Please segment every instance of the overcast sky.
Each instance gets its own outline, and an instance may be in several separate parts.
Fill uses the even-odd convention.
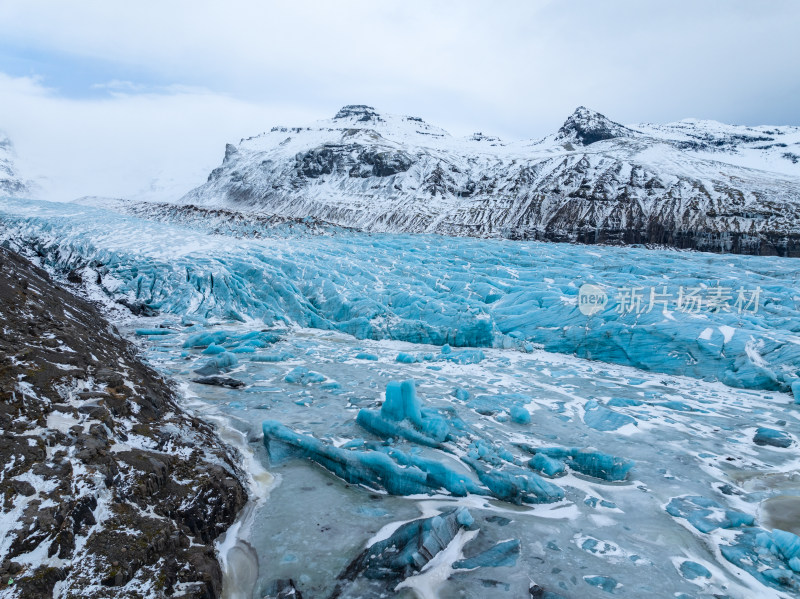
[[[41,185],[47,198],[67,200],[84,195],[127,196],[142,192],[155,179],[181,193],[200,183],[222,157],[225,143],[280,125],[301,125],[333,115],[343,104],[366,103],[381,111],[419,116],[460,136],[477,131],[509,138],[537,138],[556,130],[577,105],[586,105],[621,123],[665,122],[694,117],[739,124],[800,124],[800,1],[598,1],[492,0],[369,1],[161,0],[112,1],[0,0],[0,125],[15,141],[20,162],[29,175],[47,176]]]

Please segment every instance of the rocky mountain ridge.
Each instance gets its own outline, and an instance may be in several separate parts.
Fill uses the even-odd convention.
[[[292,218],[310,218],[369,231],[403,232],[616,244],[653,244],[720,252],[800,256],[800,127],[742,127],[707,121],[687,120],[665,125],[622,125],[580,106],[556,133],[538,141],[508,142],[478,133],[460,140],[416,117],[381,114],[369,106],[353,105],[342,108],[335,117],[308,127],[274,127],[271,131],[227,146],[222,165],[212,171],[207,182],[185,195],[179,203],[194,206],[233,209]]]

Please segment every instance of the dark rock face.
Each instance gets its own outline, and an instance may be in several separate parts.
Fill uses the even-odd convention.
[[[339,110],[333,119],[347,119],[351,118],[363,122],[367,122],[372,120],[377,121],[381,120],[380,116],[373,107],[364,105],[346,105]]]
[[[234,453],[223,445],[209,426],[181,411],[174,393],[158,375],[138,360],[134,348],[117,334],[95,306],[55,285],[46,274],[15,253],[0,248],[0,425],[3,431],[0,459],[7,466],[0,474],[0,497],[5,518],[17,519],[8,534],[9,543],[0,556],[0,583],[17,598],[51,597],[56,583],[68,598],[137,597],[152,591],[153,596],[178,596],[188,598],[217,598],[221,592],[221,572],[212,543],[233,521],[247,499]]]
[[[298,168],[301,174],[306,177],[313,178],[317,178],[327,174],[331,174],[336,166],[343,164],[343,154],[339,151],[343,146],[324,146],[326,147],[316,148],[305,153],[297,155]]]
[[[306,218],[283,217],[274,215],[263,215],[223,209],[210,209],[189,205],[177,205],[168,203],[138,202],[119,200],[114,209],[123,213],[163,222],[194,225],[209,229],[212,233],[242,237],[259,238],[280,236],[285,231],[295,235],[299,233],[315,235],[335,231],[344,231],[349,229],[310,217]],[[118,302],[127,307],[134,315],[149,316],[158,316],[158,310],[144,303],[134,303],[123,299]],[[81,278],[76,274],[70,274],[75,279],[71,282],[81,283]]]
[[[395,152],[379,151],[369,148],[365,148],[359,152],[357,165],[352,168],[350,172],[350,176],[368,177],[372,176],[379,177],[385,177],[397,174],[409,170],[413,163],[411,156],[404,152],[400,151]],[[363,164],[371,168],[364,169]]]
[[[25,195],[28,191],[26,185],[20,181],[9,177],[5,179],[0,179],[0,195],[17,196]]]
[[[358,144],[329,144],[296,155],[296,167],[298,175],[306,178],[315,179],[338,172],[345,173],[350,177],[366,178],[371,177],[386,177],[407,171],[413,164],[413,160],[410,155],[402,151],[388,151],[374,148],[364,147]]]
[[[581,106],[567,119],[557,133],[556,139],[575,142],[585,146],[600,141],[623,137],[634,136],[635,132],[609,119],[601,114]]]

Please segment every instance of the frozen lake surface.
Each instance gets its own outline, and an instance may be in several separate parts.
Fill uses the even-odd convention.
[[[227,375],[246,384],[238,390],[198,384],[196,370],[212,360],[203,348],[184,348],[194,330],[149,338],[148,356],[158,369],[183,382],[186,395],[200,412],[222,413],[245,433],[262,465],[275,477],[267,501],[254,516],[254,526],[248,538],[259,558],[259,590],[267,589],[274,579],[293,579],[304,597],[329,597],[348,564],[377,536],[404,522],[458,506],[466,507],[475,521],[469,532],[478,532],[438,570],[511,539],[519,541],[519,550],[500,564],[454,570],[448,579],[418,573],[406,580],[406,595],[449,597],[525,596],[532,582],[566,597],[641,597],[647,594],[658,597],[791,597],[726,559],[720,551],[746,530],[774,527],[762,506],[771,497],[800,494],[800,480],[794,433],[798,428],[798,410],[787,394],[739,389],[542,352],[484,349],[477,364],[443,359],[442,348],[394,341],[363,341],[341,333],[302,329],[262,333],[262,339],[280,339],[252,352],[232,353],[238,362]],[[380,485],[350,485],[316,462],[288,452],[270,460],[262,440],[262,421],[274,421],[333,446],[358,448],[361,441],[375,442],[441,463],[479,483],[474,471],[459,459],[481,442],[502,458],[485,457],[485,467],[507,472],[515,468],[532,473],[530,448],[591,448],[635,463],[623,480],[610,481],[569,468],[548,481],[564,490],[563,500],[521,505],[485,494],[456,497],[446,492],[400,496],[388,494]],[[379,410],[389,382],[414,379],[421,405],[464,422],[463,435],[434,448],[402,439],[393,441],[367,431],[355,421],[360,410]],[[698,529],[686,518],[666,510],[672,500],[689,496],[715,501],[706,519],[723,527]],[[249,348],[258,328],[242,324],[207,328],[230,350]],[[342,597],[374,597],[397,586],[401,581],[362,578],[344,587]],[[753,440],[758,427],[790,432],[791,448],[757,444]],[[725,521],[724,510],[740,512],[741,528]],[[423,361],[407,365],[396,358],[421,353]],[[597,409],[609,410],[615,417],[596,418]]]

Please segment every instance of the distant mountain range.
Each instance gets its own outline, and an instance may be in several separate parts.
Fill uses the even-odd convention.
[[[468,138],[456,138],[416,117],[382,114],[365,105],[343,107],[334,118],[306,127],[279,127],[226,147],[223,163],[211,172],[207,182],[184,196],[179,202],[196,206],[243,210],[292,218],[311,218],[370,231],[403,232],[616,244],[653,244],[710,251],[800,256],[800,127],[732,126],[712,121],[687,120],[665,125],[621,125],[585,107],[578,108],[556,133],[537,141],[508,142],[478,133]]]
[[[692,119],[664,125],[644,124],[623,126],[588,108],[578,107],[557,132],[537,141],[506,141],[479,133],[459,139],[417,117],[383,114],[366,105],[343,106],[335,117],[306,127],[279,127],[226,147],[224,159],[204,183],[176,202],[191,212],[186,218],[197,220],[205,209],[214,209],[214,219],[232,211],[260,220],[296,221],[305,219],[369,231],[443,234],[447,235],[613,244],[649,244],[707,251],[800,257],[800,126],[736,126]],[[13,167],[11,142],[0,134],[0,194],[24,195],[29,191]],[[153,216],[160,211],[169,212],[169,218],[181,217],[174,205],[139,207],[137,201],[111,202],[117,209]]]

